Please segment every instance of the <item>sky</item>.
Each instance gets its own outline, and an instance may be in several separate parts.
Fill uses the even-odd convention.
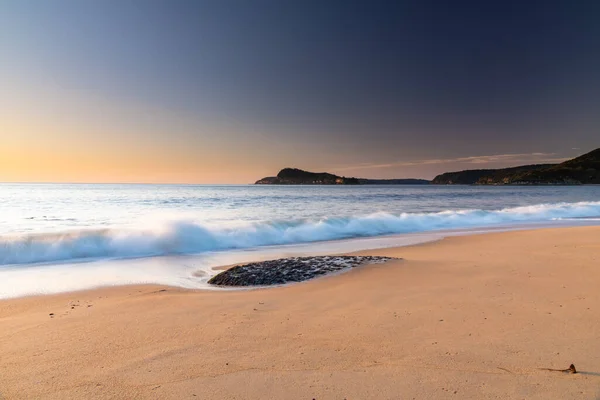
[[[47,182],[249,183],[287,167],[369,178],[429,178],[446,171],[558,162],[600,147],[600,1],[483,1],[192,0],[0,0],[0,181]]]

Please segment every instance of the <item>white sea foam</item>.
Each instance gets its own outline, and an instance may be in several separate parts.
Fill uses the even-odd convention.
[[[252,248],[262,246],[301,243],[402,233],[490,226],[503,224],[537,222],[571,218],[591,218],[600,216],[600,202],[545,204],[496,210],[451,210],[433,213],[403,213],[397,215],[382,213],[344,218],[325,218],[314,220],[246,222],[237,221],[225,224],[211,224],[199,222],[192,219],[165,222],[157,226],[134,229],[79,230],[62,233],[9,236],[0,236],[0,265],[58,262],[111,258],[128,258],[183,254],[195,254],[212,251]]]

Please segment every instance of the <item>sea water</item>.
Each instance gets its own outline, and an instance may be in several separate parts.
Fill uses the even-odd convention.
[[[455,234],[502,229],[590,224],[600,224],[600,186],[464,186],[408,185],[319,186],[201,185],[83,184],[0,184],[0,298],[75,290],[98,286],[137,283],[152,283],[204,288],[214,266],[291,255],[322,254],[416,243]]]

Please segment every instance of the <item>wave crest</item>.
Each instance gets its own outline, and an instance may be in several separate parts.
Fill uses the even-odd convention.
[[[57,262],[106,258],[122,258],[155,256],[175,254],[190,254],[221,250],[251,248],[260,246],[289,244],[434,230],[476,227],[518,222],[537,222],[565,218],[587,218],[600,216],[600,202],[580,202],[537,205],[496,210],[451,210],[433,213],[404,213],[397,215],[382,213],[343,218],[324,218],[315,220],[244,222],[217,225],[201,223],[189,220],[168,222],[155,229],[119,229],[85,230],[55,234],[26,235],[15,237],[0,237],[0,265]]]

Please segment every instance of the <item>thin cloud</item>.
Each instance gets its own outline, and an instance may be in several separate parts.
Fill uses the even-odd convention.
[[[412,166],[446,164],[478,164],[482,165],[494,163],[507,163],[511,162],[534,163],[553,163],[565,161],[567,158],[556,157],[556,153],[522,153],[520,154],[502,154],[464,157],[445,159],[429,159],[403,162],[399,162],[375,164],[361,164],[337,168],[338,171],[361,169],[374,169],[400,167]]]

